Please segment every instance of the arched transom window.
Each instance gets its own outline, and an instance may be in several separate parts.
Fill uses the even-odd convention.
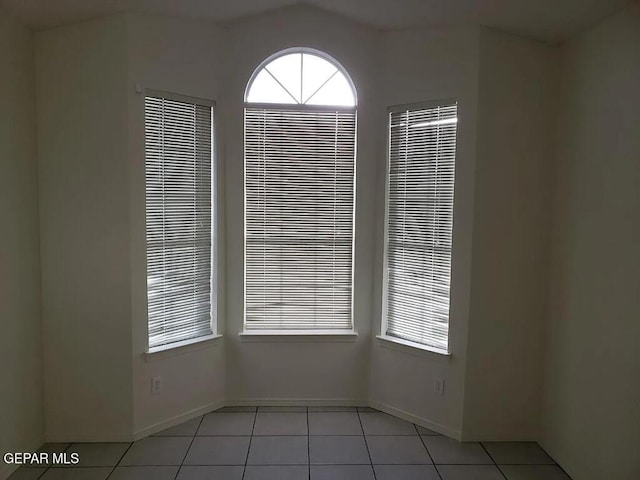
[[[352,82],[343,67],[323,53],[308,49],[289,49],[268,58],[255,71],[246,89],[245,104],[245,331],[323,333],[353,329],[352,312],[353,244],[356,116],[356,95]]]
[[[245,100],[249,103],[269,103],[311,105],[325,105],[354,107],[356,103],[355,90],[344,69],[334,60],[319,52],[305,49],[295,49],[282,52],[266,60],[258,69],[250,81]]]

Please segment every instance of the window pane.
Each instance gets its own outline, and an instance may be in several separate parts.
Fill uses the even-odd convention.
[[[245,329],[250,330],[321,330],[352,329],[352,269],[356,109],[342,110],[308,107],[292,108],[253,108],[250,103],[306,103],[307,98],[316,97],[314,105],[355,106],[355,96],[350,83],[337,65],[307,49],[286,50],[263,66],[248,89],[245,117]],[[278,79],[267,84],[265,74]]]
[[[296,104],[296,100],[290,95],[287,92],[266,70],[262,70],[255,78],[252,84],[247,97],[247,102],[262,103]]]
[[[338,72],[309,99],[307,100],[307,104],[314,105],[350,106],[355,105],[355,99],[348,81],[342,72]]]
[[[354,189],[355,112],[245,108],[245,169],[245,290],[245,329],[280,330],[328,330],[352,328],[351,308]]]
[[[355,93],[344,72],[336,65],[319,55],[315,55],[306,49],[300,49],[293,53],[286,53],[275,58],[262,67],[249,86],[245,100],[249,103],[261,103],[302,104],[336,106],[356,106]]]
[[[212,107],[163,98],[147,96],[145,102],[146,233],[147,249],[147,284],[149,348],[156,347],[211,334],[212,220]]]
[[[338,71],[336,67],[328,61],[318,56],[306,54],[303,57],[303,99],[306,104],[309,99],[332,75]]]
[[[281,56],[271,62],[265,67],[296,101],[296,103],[301,103],[301,96],[302,90],[301,85],[302,81],[301,74],[301,64],[302,54],[298,53]]]
[[[387,334],[447,351],[449,314],[451,256],[452,237],[457,109],[455,104],[423,109],[408,110],[392,113],[389,118],[390,139],[389,152],[386,266],[386,316]]]

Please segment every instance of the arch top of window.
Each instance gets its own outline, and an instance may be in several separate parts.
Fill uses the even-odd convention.
[[[314,106],[355,107],[357,103],[355,88],[346,70],[335,60],[323,52],[308,48],[291,48],[274,54],[261,63],[252,75],[245,92],[245,102],[259,104],[304,105]]]

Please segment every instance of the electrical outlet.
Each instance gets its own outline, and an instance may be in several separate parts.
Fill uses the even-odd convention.
[[[162,380],[160,376],[155,376],[151,378],[151,392],[152,394],[156,394],[160,393],[162,386]]]
[[[444,378],[439,377],[435,377],[434,380],[434,392],[442,396],[444,395],[445,382]]]

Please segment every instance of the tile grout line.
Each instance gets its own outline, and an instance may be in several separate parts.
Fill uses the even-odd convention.
[[[442,476],[439,471],[427,446],[419,431],[417,426],[414,423],[413,426],[417,434],[431,461],[435,471],[439,478],[442,480]]]
[[[175,475],[174,480],[176,480],[178,477],[186,459],[192,446],[194,442],[198,432],[203,422],[206,415],[206,414],[202,415],[202,416],[189,445],[189,446],[186,451],[181,463]]]
[[[489,464],[483,463],[474,463],[470,464],[464,463],[444,463],[436,465],[425,440],[425,436],[421,435],[419,428],[416,424],[412,424],[413,430],[417,433],[403,436],[413,436],[418,435],[429,457],[436,472],[437,478],[442,479],[442,475],[438,468],[439,466],[448,465],[457,465],[462,466],[475,465],[494,466],[498,471],[501,479],[508,480],[508,477],[496,460],[489,451],[484,442],[471,442],[480,445],[483,450],[491,461]],[[119,458],[113,465],[104,465],[84,466],[87,468],[111,468],[105,479],[115,478],[114,473],[118,467],[129,467],[121,463],[132,447],[135,442],[127,442],[128,444]],[[177,466],[178,468],[173,478],[175,480],[179,477],[182,469],[185,465],[186,458],[188,457],[189,452],[198,436],[198,432],[202,425],[206,415],[202,415],[193,435],[184,436],[191,439],[183,457],[181,463]],[[310,453],[310,439],[311,435],[310,428],[310,407],[306,406],[304,412],[299,412],[306,414],[307,439],[308,467],[308,479],[311,480],[312,476],[311,472]],[[362,436],[367,450],[369,461],[369,465],[372,470],[373,479],[375,480],[377,476],[372,462],[372,458],[366,435],[365,434],[360,410],[356,409],[357,418],[358,418]],[[255,435],[255,427],[257,423],[257,417],[258,409],[254,410],[254,417],[250,434],[250,439],[242,476],[243,480],[246,476],[246,472],[248,465],[248,459],[253,439]],[[509,465],[550,465],[556,467],[566,475],[566,472],[549,456],[552,463],[509,463]],[[68,452],[73,451],[73,444],[84,443],[82,442],[69,442],[67,446],[60,450],[62,452]],[[51,468],[57,469],[50,465],[46,465],[38,478],[43,478]],[[206,437],[235,436],[233,435],[208,435]],[[349,463],[344,465],[367,465],[362,463]],[[514,443],[534,443],[539,446],[536,442],[511,442]],[[143,467],[143,465],[132,465],[132,467]],[[384,465],[397,465],[392,463],[384,463]],[[265,435],[272,436],[282,437],[284,435]],[[236,435],[236,437],[246,437],[246,435]],[[206,463],[201,466],[212,466]],[[263,465],[268,466],[274,465],[269,463]],[[301,465],[296,463],[287,465]],[[300,436],[292,434],[287,436]],[[327,434],[326,436],[336,436]],[[82,467],[82,465],[77,465],[77,467]],[[354,436],[352,435],[342,435],[345,436]],[[167,464],[162,466],[168,467]],[[571,477],[566,476],[570,480]],[[154,465],[147,465],[150,467]]]
[[[339,437],[360,436],[360,434],[345,433],[337,434],[326,433],[324,434],[314,434],[313,437]],[[201,438],[214,437],[246,437],[246,434],[209,434],[205,435],[197,435]],[[305,436],[300,433],[291,433],[289,434],[257,434],[253,436],[262,437],[276,436],[281,437],[294,437]],[[384,437],[415,437],[415,434],[377,434],[369,436]],[[188,437],[177,435],[179,436],[167,435],[160,438],[165,438]],[[319,414],[324,412],[315,412]],[[297,413],[304,413],[302,412],[294,412]],[[436,438],[436,435],[431,436]],[[429,436],[428,434],[423,436]]]
[[[249,465],[253,466],[270,467],[275,466],[304,466],[304,464],[298,463],[260,463]],[[312,466],[341,466],[345,465],[352,466],[366,466],[371,465],[368,463],[319,463]],[[394,466],[432,466],[431,464],[421,463],[408,463],[378,463],[375,465]],[[219,464],[201,463],[203,464],[184,465],[187,466],[216,467],[225,466],[229,467],[238,466],[243,466],[236,464]],[[453,463],[438,464],[438,465],[449,466],[493,466],[490,464],[464,463],[451,464]],[[505,465],[536,466],[554,466],[547,464],[507,464]],[[171,465],[142,465],[144,466],[167,467],[171,467]],[[135,468],[140,466],[124,466],[120,468]],[[86,468],[106,468],[104,467],[83,467]]]
[[[118,461],[116,462],[108,476],[105,478],[108,480],[113,474],[116,468],[117,468],[124,457],[128,452],[133,445],[134,442],[129,442],[129,445],[120,457]]]
[[[568,479],[571,480],[572,478],[566,471],[556,460],[552,455],[547,452],[545,448],[537,441],[533,443],[535,443],[554,463],[552,464],[554,465],[561,470]]]
[[[44,471],[38,476],[36,480],[43,478],[46,473],[52,468],[50,463],[44,467]],[[59,453],[65,453],[71,446],[74,442],[69,442],[67,446]],[[46,442],[37,450],[39,450],[47,444],[47,442]],[[10,475],[12,475],[16,472],[14,472]],[[21,466],[18,470],[22,468]]]
[[[543,467],[558,467],[558,465],[535,463],[505,463],[499,465],[506,466]],[[80,468],[89,469],[100,469],[113,467],[110,465],[92,465],[94,466],[74,467],[52,467],[52,469],[61,470],[72,470]],[[140,467],[175,467],[179,465],[157,464],[146,464],[144,465],[128,465],[118,466],[121,468],[128,469]],[[436,465],[451,466],[494,466],[493,464],[481,463],[439,463]],[[208,467],[227,466],[242,466],[241,464],[227,463],[218,464],[204,463],[193,463],[195,464],[184,465],[185,467],[194,466],[204,466]],[[296,466],[305,465],[300,463],[261,463],[257,464],[253,464],[250,466]],[[374,465],[403,465],[408,466],[412,465],[421,466],[428,466],[433,464],[425,463],[404,463],[383,462]],[[346,465],[369,465],[369,463],[321,463],[312,465],[319,466],[325,466],[329,465],[333,466]],[[28,467],[27,470],[45,469],[47,467]],[[186,437],[173,437],[171,438],[187,438]],[[359,437],[359,435],[352,435],[352,437]]]
[[[538,463],[503,463],[499,466],[521,466],[544,467],[559,467],[559,465]],[[91,469],[110,468],[112,465],[94,465],[90,466],[73,467],[71,466],[63,467],[51,467],[52,469],[63,470],[73,470],[78,468]],[[492,466],[495,464],[483,463],[439,463],[436,465],[459,466],[464,466],[468,465],[477,466]],[[118,465],[122,468],[130,468],[150,466],[157,467],[170,467],[179,465],[159,464],[145,464],[143,465]],[[242,466],[242,464],[217,464],[204,463],[200,464],[191,464],[183,466]],[[432,465],[427,463],[395,463],[378,463],[375,465]],[[276,464],[268,463],[262,464],[253,464],[250,466],[289,465],[287,466],[304,465],[299,463],[280,463]],[[367,463],[324,463],[315,465],[367,465]],[[45,469],[49,467],[26,467],[27,470]],[[180,437],[164,437],[167,438],[188,438],[185,436]],[[351,437],[360,437],[360,435],[351,435]],[[298,435],[299,438],[304,435]]]
[[[254,412],[254,418],[252,426],[251,433],[249,439],[249,443],[245,460],[245,463],[243,469],[242,480],[244,480],[246,473],[248,463],[248,459],[252,442],[254,434],[255,426],[259,409],[257,406]]]
[[[46,473],[52,468],[52,464],[48,464],[45,468],[45,469],[37,479],[43,478]],[[66,453],[74,442],[69,442],[67,446],[63,449],[61,453]],[[41,448],[48,443],[46,441],[42,446]]]
[[[505,480],[508,480],[505,473],[502,470],[485,446],[483,442],[478,442],[489,457],[492,461],[494,465],[498,470]]]
[[[369,459],[370,462],[370,466],[373,473],[373,480],[377,480],[376,472],[372,461],[371,455],[368,444],[366,435],[364,431],[364,429],[360,415],[360,410],[356,408],[356,411],[362,432],[362,434]]]

